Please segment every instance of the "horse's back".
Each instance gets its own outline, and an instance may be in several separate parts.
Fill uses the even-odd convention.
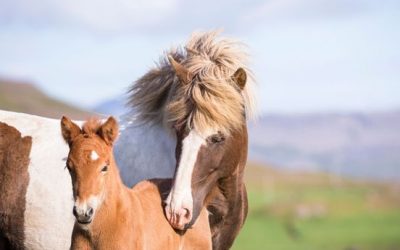
[[[121,134],[120,135],[114,146],[114,154],[117,164],[119,167],[121,176],[125,184],[130,187],[143,180],[155,178],[172,178],[175,167],[175,159],[174,157],[176,140],[173,135],[168,134],[166,130],[159,126],[142,124],[138,125],[130,122],[128,118],[123,118],[120,127]]]

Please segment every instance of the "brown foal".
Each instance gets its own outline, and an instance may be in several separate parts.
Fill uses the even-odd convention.
[[[71,175],[75,204],[73,210],[76,219],[71,242],[71,249],[207,249],[211,249],[211,234],[208,219],[208,213],[204,207],[195,224],[184,233],[175,231],[169,224],[164,215],[162,201],[169,192],[171,185],[171,180],[158,180],[142,181],[131,189],[125,186],[122,182],[113,155],[113,146],[118,134],[118,124],[112,116],[102,124],[97,120],[92,120],[85,123],[82,129],[68,118],[63,117],[61,121],[62,134],[70,149],[66,166]]]

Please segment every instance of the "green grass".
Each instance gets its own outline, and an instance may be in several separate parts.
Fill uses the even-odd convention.
[[[350,217],[332,218],[327,218],[301,221],[275,218],[270,216],[254,215],[250,215],[241,233],[235,243],[234,249],[277,249],[287,250],[291,249],[318,250],[322,249],[326,250],[351,249],[375,249],[379,250],[388,249],[400,249],[400,214],[387,213],[385,214],[366,214],[354,215]]]
[[[269,179],[259,179],[261,169],[256,169],[252,166],[249,171],[256,171],[256,178],[248,177],[247,180],[249,200],[249,214],[246,222],[240,234],[236,240],[233,249],[240,249],[249,250],[253,249],[294,250],[391,250],[400,249],[400,195],[394,185],[354,182],[348,180],[333,184],[327,176],[319,174],[310,174],[303,176],[288,178],[287,173],[269,171],[263,174],[269,175]],[[267,183],[272,178],[274,184]]]

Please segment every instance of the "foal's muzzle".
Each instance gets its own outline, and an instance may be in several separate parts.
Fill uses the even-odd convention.
[[[83,224],[88,224],[92,222],[94,213],[94,209],[92,207],[88,207],[85,209],[80,209],[76,206],[74,206],[73,209],[73,214],[76,218],[78,223]]]

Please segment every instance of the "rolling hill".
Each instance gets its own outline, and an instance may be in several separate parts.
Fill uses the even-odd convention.
[[[258,122],[249,126],[250,142],[250,158],[264,163],[269,163],[285,169],[303,169],[327,171],[339,175],[386,180],[400,180],[400,110],[387,112],[365,113],[344,113],[289,115],[271,115],[263,116]]]
[[[63,115],[67,115],[74,119],[84,119],[91,115],[91,113],[64,103],[48,96],[31,83],[19,82],[10,80],[0,79],[0,109],[11,111],[21,112],[53,118],[59,118]]]

